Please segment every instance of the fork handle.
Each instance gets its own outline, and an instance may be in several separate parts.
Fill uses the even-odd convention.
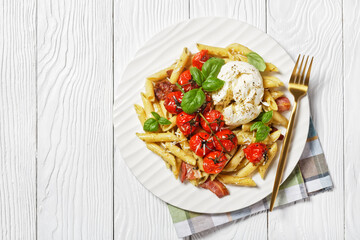
[[[293,128],[297,111],[297,105],[298,105],[297,101],[295,101],[291,114],[289,123],[287,128],[287,132],[284,139],[283,145],[280,156],[277,170],[272,193],[270,207],[270,212],[273,209],[275,202],[279,189],[283,175],[284,169],[286,164],[287,156],[291,140]]]

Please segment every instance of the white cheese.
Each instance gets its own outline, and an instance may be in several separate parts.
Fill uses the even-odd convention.
[[[218,73],[218,78],[226,82],[224,85],[219,91],[213,93],[212,96],[215,105],[220,104],[225,104],[226,106],[223,110],[224,119],[226,124],[232,127],[235,127],[249,122],[256,118],[260,113],[262,109],[261,104],[264,92],[263,81],[259,71],[252,65],[245,62],[237,61],[233,61],[223,65],[219,74]]]

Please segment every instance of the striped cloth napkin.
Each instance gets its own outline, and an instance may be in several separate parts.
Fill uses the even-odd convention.
[[[307,142],[298,164],[292,173],[281,186],[280,188],[275,206],[280,206],[308,198],[310,195],[332,189],[333,185],[328,169],[325,157],[319,140],[311,119]],[[168,206],[177,234],[179,238],[189,236],[212,228],[259,212],[266,211],[269,207],[271,195],[258,202],[248,207],[232,212],[221,214],[201,214],[188,211],[169,205]]]

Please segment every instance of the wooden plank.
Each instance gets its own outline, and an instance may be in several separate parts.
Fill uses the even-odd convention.
[[[1,1],[0,8],[0,121],[0,239],[36,239],[36,234],[36,67],[36,0],[22,1]]]
[[[174,227],[166,204],[144,188],[132,174],[121,157],[119,152],[115,145],[114,180],[114,205],[115,209],[114,236],[115,239],[177,239]],[[166,27],[179,21],[188,19],[189,13],[188,0],[151,0],[147,1],[137,0],[114,0],[114,71],[115,86],[120,83],[122,73],[126,66],[133,57],[136,51],[154,34]]]
[[[335,185],[335,190],[311,197],[309,201],[304,202],[277,210],[269,214],[269,239],[289,239],[289,237],[299,239],[342,239],[344,235],[343,188],[343,100],[342,63],[342,6],[340,0],[330,1],[300,1],[292,2],[283,0],[268,1],[268,34],[274,37],[295,59],[299,53],[313,55],[315,59],[311,74],[309,93],[312,116],[322,144],[333,181]]]
[[[344,21],[343,25],[344,45],[344,119],[344,180],[345,192],[344,196],[345,200],[345,239],[358,239],[360,235],[360,204],[358,199],[360,198],[360,179],[359,174],[360,164],[359,160],[360,152],[359,148],[360,144],[359,129],[357,125],[360,118],[360,112],[356,109],[355,104],[360,102],[358,97],[360,86],[359,75],[360,77],[360,20],[359,16],[360,8],[360,2],[355,0],[344,0],[343,13]]]
[[[112,12],[112,0],[69,1],[63,0],[58,1],[38,0],[38,7],[38,147],[38,239],[110,239],[113,235],[113,139],[112,121],[113,81],[112,69],[113,65]]]
[[[190,14],[191,18],[207,16],[212,16],[227,17],[241,20],[253,25],[266,32],[266,5],[264,0],[251,1],[249,0],[229,0],[223,1],[211,0],[190,0]],[[210,230],[205,232],[193,235],[190,239],[266,239],[267,235],[267,213],[261,213],[251,217],[222,226]]]

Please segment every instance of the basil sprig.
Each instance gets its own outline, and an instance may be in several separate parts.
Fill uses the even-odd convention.
[[[256,130],[256,142],[264,141],[270,132],[270,127],[269,127],[266,125],[265,124],[269,122],[271,119],[273,115],[273,111],[272,110],[268,112],[263,112],[254,120],[258,121],[251,125],[250,131],[252,131]]]
[[[248,59],[248,63],[249,63],[254,66],[260,71],[262,72],[266,69],[266,65],[265,62],[262,57],[255,52],[251,52],[246,55]]]
[[[172,122],[165,118],[160,116],[159,114],[155,112],[151,112],[151,113],[154,117],[155,118],[150,118],[145,121],[144,124],[143,128],[145,131],[152,132],[156,132],[159,128],[159,124],[164,125],[168,125]]]
[[[181,106],[183,111],[189,114],[194,113],[197,109],[201,107],[205,101],[206,97],[204,91],[211,92],[216,91],[223,87],[225,81],[216,78],[225,62],[223,59],[213,57],[206,61],[203,65],[201,71],[195,67],[190,68],[190,72],[194,81],[202,88],[193,89],[185,93],[182,100]]]

